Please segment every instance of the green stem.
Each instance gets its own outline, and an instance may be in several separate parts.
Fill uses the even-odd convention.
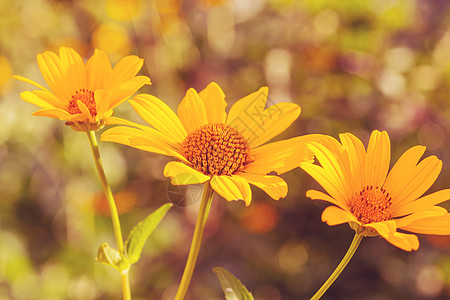
[[[317,300],[321,298],[321,297],[333,283],[341,273],[349,262],[352,257],[357,249],[363,237],[363,236],[357,233],[355,233],[355,235],[351,244],[345,255],[339,264],[334,271],[327,280],[322,286],[310,300]]]
[[[176,295],[175,300],[183,300],[187,292],[193,273],[197,259],[201,244],[205,226],[211,204],[213,194],[213,190],[208,181],[204,187],[203,194],[200,206],[193,237],[190,250],[186,264],[180,284]]]
[[[91,131],[87,131],[87,133],[90,144],[94,158],[95,163],[104,191],[110,210],[114,233],[118,250],[124,256],[124,246],[121,228],[118,213],[112,192],[106,177],[101,160],[96,137],[95,132]],[[122,272],[121,278],[122,284],[123,300],[131,300],[131,295],[129,281],[129,277],[128,270]]]
[[[129,269],[121,273],[121,284],[122,288],[123,300],[131,300],[131,293],[129,281]]]

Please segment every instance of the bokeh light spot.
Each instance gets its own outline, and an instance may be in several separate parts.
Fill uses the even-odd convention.
[[[278,212],[275,207],[271,205],[260,203],[254,203],[247,209],[243,213],[241,217],[241,223],[249,232],[257,234],[263,234],[271,231],[275,226],[278,222],[279,217]]]
[[[385,54],[384,60],[385,60],[387,66],[394,71],[400,72],[404,72],[410,70],[414,66],[415,60],[415,54],[413,50],[409,48],[405,47],[396,47],[387,50]]]
[[[92,35],[92,43],[93,47],[103,50],[111,55],[111,59],[114,61],[118,61],[120,57],[124,56],[128,54],[131,48],[131,43],[127,33],[125,29],[119,25],[112,23],[101,23],[95,30]]]
[[[106,0],[106,12],[109,17],[115,20],[120,21],[131,21],[135,19],[141,15],[143,10],[143,5],[142,0]]]
[[[426,297],[434,297],[438,296],[441,292],[444,286],[444,280],[442,272],[439,268],[433,265],[427,265],[422,268],[417,274],[416,279],[416,288],[420,294]]]
[[[314,27],[316,31],[320,36],[327,37],[335,34],[337,31],[339,27],[339,23],[340,23],[338,14],[334,11],[332,10],[324,10],[317,14],[313,21]]]
[[[306,249],[303,244],[295,243],[285,243],[280,249],[278,253],[278,261],[281,269],[284,273],[292,275],[300,272],[308,260],[308,253]]]
[[[421,91],[429,91],[433,90],[437,87],[441,80],[441,75],[437,69],[437,68],[431,65],[420,65],[413,70],[411,76],[411,82],[414,87]]]
[[[210,9],[208,13],[207,22],[207,35],[209,43],[212,49],[222,54],[226,54],[230,50],[234,43],[235,39],[234,18],[234,14],[228,6],[217,6]]]
[[[406,81],[403,75],[388,69],[383,72],[378,80],[378,86],[383,94],[390,97],[400,97],[404,95],[406,86]]]
[[[8,59],[5,57],[0,55],[0,95],[2,94],[8,81],[10,80],[12,74],[12,70]]]

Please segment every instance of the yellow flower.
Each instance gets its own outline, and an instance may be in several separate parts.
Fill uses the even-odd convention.
[[[450,216],[444,207],[435,206],[450,198],[450,189],[439,191],[426,196],[422,196],[436,180],[442,168],[442,162],[435,156],[428,157],[419,162],[426,148],[422,146],[415,146],[404,153],[389,172],[390,156],[390,141],[387,132],[373,131],[366,151],[361,141],[353,135],[348,133],[340,135],[341,143],[332,138],[308,144],[321,166],[309,162],[301,163],[301,168],[311,175],[329,194],[314,190],[309,190],[306,195],[313,200],[325,200],[337,206],[327,206],[322,215],[322,220],[331,226],[348,222],[353,229],[364,236],[375,236],[379,235],[395,246],[407,251],[418,250],[419,242],[416,235],[396,231],[400,229],[421,234],[450,235]]]
[[[41,107],[41,108],[32,115],[56,118],[64,121],[75,130],[80,131],[98,130],[113,113],[112,109],[128,99],[140,88],[146,84],[150,84],[150,79],[145,76],[136,76],[143,64],[143,59],[133,55],[127,56],[120,60],[113,69],[106,53],[97,49],[85,65],[79,54],[71,48],[61,47],[59,53],[59,58],[55,53],[48,51],[37,55],[37,61],[42,74],[50,89],[50,90],[31,80],[20,76],[14,76],[14,78],[32,84],[41,90],[28,91],[21,93],[21,99]]]
[[[102,134],[102,141],[112,141],[148,151],[174,157],[177,160],[169,162],[165,167],[164,175],[171,178],[172,184],[178,185],[203,183],[208,181],[216,192],[229,201],[241,199],[249,206],[251,200],[251,192],[249,183],[260,188],[275,200],[287,196],[287,185],[284,180],[273,174],[281,174],[293,169],[301,162],[314,159],[311,153],[304,144],[308,141],[319,139],[322,135],[308,135],[262,145],[285,130],[297,119],[300,113],[300,107],[292,103],[279,103],[266,108],[268,88],[264,87],[236,102],[227,114],[225,110],[227,105],[223,91],[216,83],[211,83],[199,94],[193,88],[189,89],[178,107],[178,116],[163,102],[154,96],[140,94],[129,101],[135,110],[152,128],[116,118],[112,118],[108,123],[127,125],[134,127],[119,126],[108,130]]]

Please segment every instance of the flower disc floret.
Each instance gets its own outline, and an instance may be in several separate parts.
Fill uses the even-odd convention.
[[[365,224],[380,222],[389,220],[391,217],[390,207],[392,203],[392,199],[389,194],[385,189],[371,186],[367,186],[362,189],[359,193],[353,196],[350,208],[351,213],[361,222]]]
[[[68,112],[73,115],[82,113],[77,103],[79,101],[86,105],[92,117],[95,117],[97,114],[95,97],[94,96],[94,92],[86,89],[81,89],[77,91],[76,91],[74,95],[72,95],[68,105]]]
[[[242,170],[245,164],[251,162],[250,153],[250,148],[248,143],[242,135],[235,129],[225,124],[218,123],[216,124],[208,124],[204,125],[195,131],[189,134],[185,139],[182,144],[184,156],[192,163],[194,168],[206,175],[230,175],[237,171]]]

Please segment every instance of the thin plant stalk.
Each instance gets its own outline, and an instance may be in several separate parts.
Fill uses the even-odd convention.
[[[359,245],[363,237],[364,236],[358,233],[355,233],[355,235],[351,244],[345,255],[339,264],[334,271],[327,280],[310,300],[317,300],[321,298],[321,297],[328,289],[342,272],[353,256]]]
[[[101,160],[96,137],[95,132],[91,131],[87,131],[87,133],[90,144],[94,158],[95,163],[104,191],[110,210],[114,233],[118,250],[124,256],[124,246],[120,222],[117,209],[111,189],[106,177]],[[121,274],[121,282],[122,288],[123,300],[131,300],[131,294],[129,280],[129,275],[128,270],[124,270]]]
[[[211,187],[209,182],[205,183],[201,202],[191,245],[190,250],[186,264],[179,287],[176,295],[175,300],[183,300],[186,294],[194,271],[200,248],[206,223],[210,208],[213,196],[213,190]]]

